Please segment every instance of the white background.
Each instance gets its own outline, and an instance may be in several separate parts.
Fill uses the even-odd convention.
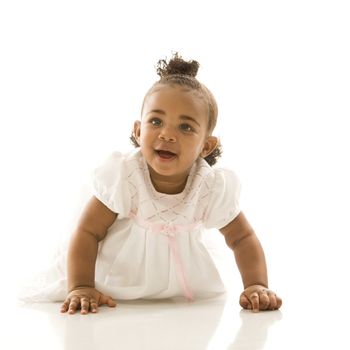
[[[4,1],[0,2],[0,99],[1,229],[2,245],[1,266],[6,292],[11,294],[23,276],[44,267],[58,243],[68,236],[82,205],[91,171],[113,150],[127,151],[132,148],[129,137],[134,120],[139,119],[142,100],[146,91],[157,78],[154,65],[177,50],[186,59],[197,59],[201,65],[198,77],[215,94],[219,107],[219,120],[215,134],[220,137],[225,152],[219,165],[235,169],[242,182],[242,209],[255,229],[263,245],[268,261],[271,287],[282,296],[286,305],[291,304],[297,309],[347,309],[349,259],[348,255],[350,176],[349,158],[350,76],[350,13],[347,1],[222,1],[56,1]]]

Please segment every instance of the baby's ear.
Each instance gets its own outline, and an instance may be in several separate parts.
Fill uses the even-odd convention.
[[[133,136],[137,143],[140,145],[140,140],[141,126],[141,122],[139,121],[135,121],[134,123],[133,132]]]
[[[218,143],[218,141],[217,137],[213,136],[208,136],[204,144],[202,151],[201,150],[200,156],[204,158],[213,152],[213,150],[217,147]]]

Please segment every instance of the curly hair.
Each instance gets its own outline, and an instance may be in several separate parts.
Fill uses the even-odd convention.
[[[207,104],[208,108],[208,131],[210,135],[216,126],[218,113],[218,109],[216,101],[210,90],[203,84],[198,81],[196,77],[199,68],[199,64],[196,60],[186,61],[176,52],[168,62],[164,59],[159,60],[156,67],[156,71],[160,78],[147,92],[143,101],[141,112],[142,113],[145,101],[155,88],[162,84],[184,86],[199,93],[203,97]],[[204,158],[210,166],[215,164],[222,153],[221,145],[218,141],[218,145],[210,154]],[[131,141],[135,147],[139,147],[139,145],[133,134],[130,137]]]

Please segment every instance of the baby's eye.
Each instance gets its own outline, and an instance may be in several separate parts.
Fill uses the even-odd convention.
[[[193,127],[191,125],[184,123],[185,124],[181,124],[180,127],[181,130],[187,132],[191,132],[195,131]]]
[[[157,118],[154,118],[150,120],[150,123],[154,126],[160,126],[162,122],[161,120]]]

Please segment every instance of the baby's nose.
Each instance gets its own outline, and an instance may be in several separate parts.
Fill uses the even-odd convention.
[[[166,127],[161,130],[159,134],[159,139],[166,142],[176,142],[176,137],[175,130],[172,130],[174,129],[170,127]]]

